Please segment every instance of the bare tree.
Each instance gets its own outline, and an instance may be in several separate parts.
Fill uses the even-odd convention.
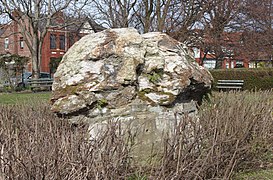
[[[190,0],[186,1],[181,0],[172,2],[170,12],[167,18],[167,23],[166,32],[172,35],[174,38],[184,42],[190,41],[191,39],[195,28],[199,26],[201,20],[204,15],[205,12],[208,7],[208,4],[204,3],[204,1],[200,0]]]
[[[199,21],[203,15],[205,11],[205,5],[202,0],[145,0],[141,1],[137,0],[103,0],[101,1],[94,1],[93,6],[95,10],[94,12],[97,13],[97,18],[104,21],[110,27],[133,27],[137,28],[141,32],[145,32],[156,31],[165,32],[169,34],[175,38],[182,41],[186,40],[188,36],[188,32],[192,30],[193,26]]]
[[[188,1],[180,0],[145,0],[140,5],[141,8],[138,9],[138,19],[143,25],[144,32],[153,31],[165,32],[170,35],[176,39],[184,42],[189,40],[191,32],[196,24],[200,21],[204,14],[207,5],[200,0],[186,0]]]
[[[204,52],[204,56],[202,61],[204,60],[209,52],[213,52],[215,56],[216,60],[216,68],[220,68],[222,65],[222,61],[224,57],[229,56],[230,52],[236,48],[231,49],[227,49],[231,42],[227,41],[227,33],[223,33],[225,32],[232,31],[235,26],[236,28],[235,20],[240,15],[240,11],[242,7],[242,0],[209,0],[205,2],[207,8],[205,14],[203,18],[204,30],[204,34],[203,41],[201,46]]]
[[[154,12],[155,3],[154,0],[144,0],[136,5],[133,10],[134,10],[134,16],[135,14],[134,22],[133,26],[140,30],[140,31],[145,33],[151,31],[152,31],[152,24],[155,17]]]
[[[109,27],[114,28],[129,27],[129,25],[133,20],[134,12],[133,14],[133,10],[134,6],[139,2],[136,0],[102,0],[100,1],[93,1],[92,5],[95,13],[91,13],[93,17],[95,17],[104,23]]]
[[[242,28],[244,32],[244,47],[243,51],[248,51],[248,58],[253,60],[257,60],[261,59],[266,60],[271,60],[273,66],[273,0],[263,0],[259,1],[249,0],[246,1],[242,10],[243,18],[243,24]]]
[[[0,6],[3,13],[9,16],[10,19],[19,26],[20,32],[23,37],[26,44],[31,54],[33,78],[39,78],[40,69],[42,45],[44,41],[45,36],[47,33],[49,28],[54,24],[54,26],[59,28],[63,28],[65,23],[60,23],[61,21],[64,22],[64,19],[60,20],[60,14],[67,12],[76,14],[82,11],[88,4],[92,0],[77,0],[79,1],[71,0],[0,0]]]

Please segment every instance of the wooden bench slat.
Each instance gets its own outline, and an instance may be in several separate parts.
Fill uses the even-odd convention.
[[[46,86],[52,86],[52,84],[32,84],[29,86],[33,87]]]
[[[218,82],[239,82],[243,83],[245,81],[243,80],[218,80]]]
[[[29,84],[52,84],[54,82],[47,81],[45,82],[29,82]]]
[[[241,86],[245,83],[231,83],[227,82],[225,83],[216,83],[219,85],[236,85]]]
[[[42,81],[38,80],[31,80],[27,82],[32,83],[38,82],[40,83],[47,82],[53,82],[53,80],[48,79],[46,80],[40,80]]]
[[[50,91],[53,83],[53,79],[48,78],[44,78],[42,79],[32,79],[28,81],[28,83],[33,91],[35,90],[33,89],[42,88],[49,88]]]
[[[215,86],[219,89],[240,89],[243,87],[237,86]]]
[[[216,88],[220,89],[218,90],[223,90],[225,89],[229,90],[233,89],[237,90],[242,89],[244,84],[244,80],[218,80],[217,83]]]
[[[46,81],[51,80],[52,82],[52,79],[50,78],[45,78],[41,79],[30,79],[27,81]]]

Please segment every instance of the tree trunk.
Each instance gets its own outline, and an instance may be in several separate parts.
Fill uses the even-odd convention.
[[[201,59],[201,64],[199,65],[203,66],[204,64],[204,60],[206,60],[208,52],[209,51],[205,51],[203,58],[201,54],[201,56],[200,61]]]
[[[33,54],[32,57],[32,78],[34,79],[38,79],[39,78],[40,70],[38,60],[39,62],[37,54]]]
[[[144,15],[145,15],[144,20],[144,33],[146,33],[150,31],[151,21],[151,15],[153,11],[153,0],[147,1],[149,0],[145,0],[144,3],[145,10]]]
[[[218,69],[222,69],[223,64],[223,60],[221,59],[216,59],[216,67],[214,68]]]
[[[39,50],[40,49],[39,46],[38,34],[35,34],[35,38],[34,36],[33,41],[32,48],[33,46],[32,61],[32,78],[34,79],[38,79],[40,74],[40,58],[41,58],[40,54],[41,54]]]

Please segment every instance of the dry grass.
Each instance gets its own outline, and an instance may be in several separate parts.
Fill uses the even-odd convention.
[[[262,167],[268,167],[272,161],[273,148],[273,93],[268,91],[252,93],[247,92],[233,93],[220,93],[215,95],[210,102],[205,102],[200,109],[200,124],[190,123],[190,119],[186,118],[177,128],[176,135],[170,138],[164,138],[164,150],[158,157],[158,163],[148,164],[144,167],[137,164],[131,154],[132,143],[129,128],[126,137],[120,134],[119,126],[109,124],[108,130],[102,133],[101,137],[91,142],[88,138],[87,127],[83,125],[72,125],[65,121],[54,116],[50,111],[47,104],[43,103],[38,105],[26,105],[0,106],[0,179],[128,179],[229,179],[236,172],[248,169],[256,169]],[[189,125],[193,131],[190,138],[185,132]]]
[[[56,117],[51,113],[46,104],[30,107],[16,106],[1,106],[0,125],[1,129],[0,133],[1,151],[0,162],[1,172],[4,179],[106,179],[119,178],[129,174],[128,162],[126,162],[128,158],[127,146],[124,143],[125,141],[115,135],[113,129],[109,129],[102,137],[95,142],[89,143],[85,125],[72,125],[67,122]],[[106,149],[103,151],[100,149]]]

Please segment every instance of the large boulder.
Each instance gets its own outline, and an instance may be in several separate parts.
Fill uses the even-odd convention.
[[[203,95],[209,91],[211,86],[212,77],[208,71],[196,63],[191,53],[186,46],[163,33],[157,32],[148,33],[140,35],[134,28],[125,28],[121,29],[109,29],[97,33],[84,36],[83,38],[72,46],[64,56],[54,76],[52,104],[52,110],[56,113],[67,117],[74,122],[84,121],[90,123],[90,132],[95,135],[108,120],[112,119],[121,121],[126,124],[133,124],[134,127],[140,127],[144,133],[145,138],[150,135],[148,139],[152,140],[164,131],[171,131],[177,123],[178,117],[187,114],[193,116],[197,113],[196,103],[201,101]]]

